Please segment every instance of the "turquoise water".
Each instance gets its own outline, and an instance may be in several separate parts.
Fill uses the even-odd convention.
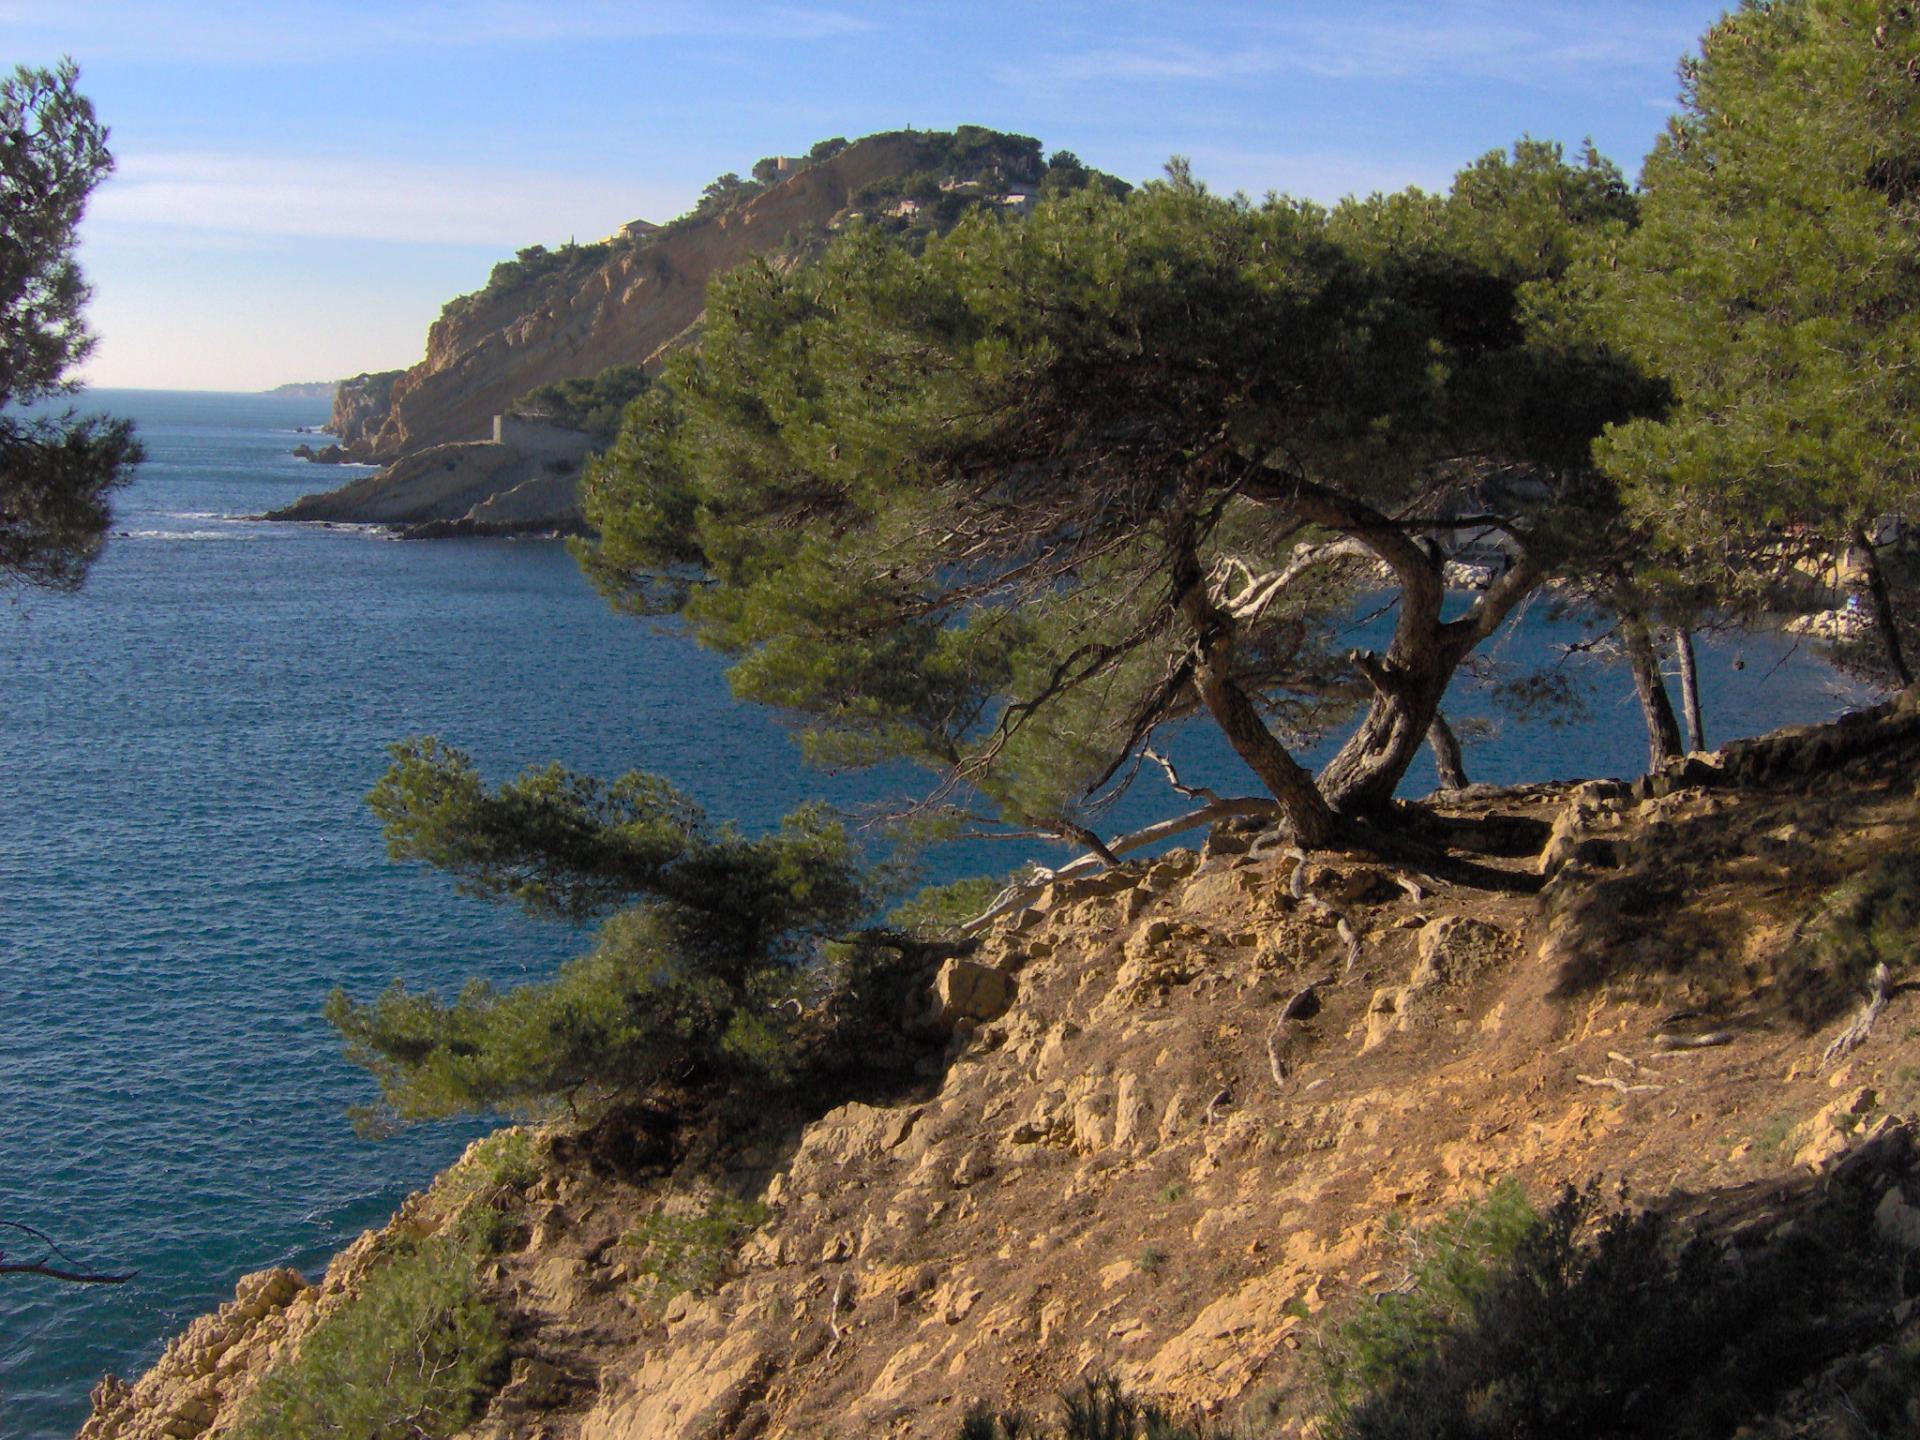
[[[638,767],[664,773],[720,814],[760,826],[813,794],[850,802],[882,794],[887,777],[828,778],[801,771],[777,721],[729,699],[717,662],[671,633],[611,615],[554,543],[395,543],[361,531],[256,524],[240,519],[345,477],[289,458],[295,427],[324,421],[324,401],[107,391],[88,400],[138,420],[151,457],[117,507],[116,538],[80,595],[7,594],[0,613],[0,1214],[50,1230],[80,1262],[141,1272],[124,1288],[84,1289],[25,1279],[0,1281],[0,1437],[70,1435],[103,1371],[133,1376],[186,1321],[228,1296],[237,1275],[277,1263],[312,1268],[455,1155],[473,1127],[416,1130],[383,1144],[357,1140],[341,1115],[370,1085],[342,1061],[318,1008],[335,984],[364,994],[395,978],[445,989],[476,972],[505,983],[543,973],[581,944],[577,935],[459,898],[435,875],[388,863],[361,797],[383,768],[386,742],[427,729],[470,749],[494,775],[553,757],[602,774]],[[1636,709],[1620,675],[1588,659],[1591,714],[1562,731],[1511,726],[1467,751],[1476,778],[1500,781],[1635,771],[1645,753]],[[1832,713],[1850,698],[1812,658],[1770,641],[1707,648],[1703,664],[1714,739]],[[1581,624],[1534,610],[1503,648],[1522,661],[1581,634]],[[1245,788],[1232,759],[1204,733],[1181,747],[1191,779]],[[1010,868],[1016,852],[975,850],[944,866]],[[1485,707],[1464,696],[1457,719]]]

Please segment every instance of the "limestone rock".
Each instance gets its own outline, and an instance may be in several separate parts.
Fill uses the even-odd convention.
[[[758,1397],[766,1376],[767,1350],[752,1330],[728,1331],[722,1339],[672,1347],[644,1356],[628,1379],[626,1401],[592,1412],[580,1432],[581,1440],[694,1440],[730,1428],[730,1422]]]
[[[1113,981],[1112,1001],[1120,1007],[1138,1006],[1196,979],[1206,964],[1205,946],[1211,933],[1190,923],[1153,918],[1143,923],[1129,936],[1123,948],[1125,958]]]
[[[1867,1117],[1877,1106],[1878,1098],[1874,1089],[1862,1086],[1823,1107],[1793,1132],[1792,1139],[1796,1147],[1793,1164],[1817,1170],[1827,1167],[1847,1152]]]
[[[1366,1053],[1376,1048],[1401,1027],[1403,1003],[1408,987],[1383,987],[1376,990],[1370,1000],[1366,1014],[1366,1030],[1360,1053]]]
[[[953,957],[944,962],[933,981],[933,996],[937,1007],[935,1017],[938,1024],[950,1031],[963,1018],[985,1023],[998,1018],[1012,1005],[1014,981],[999,970],[968,959]]]
[[[1417,935],[1417,962],[1409,983],[1416,989],[1435,985],[1452,986],[1470,983],[1505,958],[1510,948],[1509,936],[1499,927],[1475,918],[1455,914],[1428,922]]]
[[[872,1159],[902,1146],[924,1113],[924,1106],[888,1108],[853,1102],[830,1111],[809,1127],[791,1162],[789,1186],[796,1185],[800,1176],[816,1176],[857,1159]]]

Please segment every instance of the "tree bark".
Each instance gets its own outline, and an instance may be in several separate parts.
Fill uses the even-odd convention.
[[[1430,569],[1427,576],[1395,564],[1396,578],[1401,580],[1401,611],[1393,639],[1384,657],[1355,653],[1352,660],[1373,687],[1374,695],[1358,729],[1319,773],[1319,788],[1336,814],[1364,814],[1385,808],[1429,733],[1451,678],[1472,649],[1494,631],[1537,581],[1539,571],[1525,558],[1481,595],[1466,615],[1446,623],[1439,618],[1444,597],[1438,564],[1420,554]]]
[[[1539,568],[1524,553],[1458,620],[1442,621],[1445,593],[1440,560],[1420,544],[1406,528],[1373,507],[1307,480],[1262,470],[1243,478],[1239,491],[1248,498],[1283,511],[1298,519],[1361,542],[1391,570],[1401,590],[1395,632],[1384,656],[1357,651],[1351,658],[1374,691],[1359,727],[1317,776],[1318,790],[1333,813],[1354,816],[1386,807],[1426,738],[1449,681],[1468,653],[1495,630],[1541,579]]]
[[[1690,752],[1704,752],[1707,748],[1699,691],[1695,647],[1691,630],[1680,626],[1674,633],[1680,673],[1683,708],[1687,730],[1687,741]]]
[[[1335,818],[1310,773],[1300,765],[1274,735],[1249,694],[1231,675],[1237,628],[1211,599],[1190,537],[1176,535],[1173,586],[1177,604],[1194,636],[1193,684],[1195,692],[1232,747],[1271,794],[1279,808],[1282,823],[1299,845],[1309,848],[1325,845],[1335,829]]]
[[[1619,631],[1647,729],[1649,749],[1649,770],[1657,770],[1668,761],[1679,758],[1683,752],[1679,728],[1659,670],[1658,658],[1645,619],[1635,610],[1622,606],[1619,610]]]
[[[1854,532],[1854,541],[1863,553],[1869,593],[1874,609],[1875,624],[1881,636],[1889,665],[1903,689],[1912,689],[1914,678],[1905,658],[1897,628],[1890,594],[1875,548],[1866,535],[1863,528]]]
[[[1437,710],[1428,730],[1427,740],[1434,758],[1440,786],[1443,790],[1457,790],[1466,788],[1469,783],[1459,742],[1443,714]]]
[[[1335,828],[1334,816],[1309,772],[1299,765],[1277,739],[1242,686],[1228,677],[1224,663],[1204,655],[1196,666],[1195,681],[1200,697],[1234,749],[1273,796],[1281,811],[1282,822],[1300,846],[1311,848],[1325,844]]]

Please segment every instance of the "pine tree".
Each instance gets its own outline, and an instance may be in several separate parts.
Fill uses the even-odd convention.
[[[1351,816],[1380,813],[1429,732],[1450,676],[1569,548],[1568,516],[1594,503],[1585,452],[1600,423],[1626,412],[1631,385],[1607,355],[1529,327],[1528,289],[1558,283],[1592,230],[1623,226],[1633,203],[1617,173],[1593,156],[1569,166],[1553,146],[1525,145],[1472,166],[1447,196],[1405,195],[1326,210],[1276,198],[1261,206],[1209,196],[1176,161],[1168,180],[1121,199],[1091,190],[1051,200],[1022,225],[979,215],[914,255],[858,230],[803,272],[744,268],[712,288],[701,347],[676,359],[584,487],[600,539],[585,561],[618,604],[684,616],[702,639],[734,655],[737,692],[805,714],[813,753],[842,764],[905,756],[936,772],[938,797],[977,792],[1008,822],[1085,840],[1103,786],[1136,770],[1157,733],[1197,713],[1217,723],[1302,843],[1323,843]],[[1511,538],[1517,561],[1464,615],[1445,616],[1441,555],[1428,537],[1458,524],[1464,509]],[[1395,637],[1382,655],[1337,656],[1333,625],[1356,587],[1387,576],[1398,597]],[[1318,778],[1302,767],[1281,735],[1315,730],[1359,701],[1361,726]]]
[[[72,255],[87,198],[112,167],[105,130],[76,86],[78,71],[69,60],[54,70],[19,68],[0,82],[0,411],[69,393],[75,388],[68,374],[93,347],[82,312],[89,293]],[[69,413],[39,418],[0,413],[0,586],[12,582],[64,588],[77,587],[101,547],[109,521],[108,494],[129,479],[140,454],[129,424]]]
[[[1646,163],[1641,225],[1610,260],[1608,328],[1619,345],[1671,382],[1676,404],[1669,415],[1619,425],[1596,452],[1625,488],[1632,507],[1673,550],[1688,552],[1725,593],[1761,590],[1794,564],[1832,563],[1851,550],[1861,568],[1890,676],[1910,687],[1913,675],[1901,639],[1902,615],[1884,566],[1876,522],[1885,515],[1920,513],[1911,427],[1920,406],[1920,27],[1911,5],[1883,0],[1750,0],[1705,35],[1699,57],[1683,65],[1682,107]]]

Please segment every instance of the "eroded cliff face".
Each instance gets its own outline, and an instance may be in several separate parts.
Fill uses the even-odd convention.
[[[389,413],[395,384],[407,372],[395,370],[365,373],[340,382],[334,390],[331,416],[328,426],[345,455],[361,460],[370,457],[374,435]]]
[[[902,1023],[948,1036],[908,1092],[869,1096],[692,1162],[617,1172],[561,1145],[517,1201],[515,1236],[485,1274],[491,1298],[511,1320],[518,1365],[544,1380],[503,1390],[471,1435],[671,1440],[853,1434],[948,1438],[976,1400],[1049,1409],[1055,1395],[1089,1373],[1112,1372],[1140,1393],[1223,1417],[1256,1395],[1278,1433],[1304,1433],[1312,1410],[1311,1336],[1323,1321],[1403,1282],[1387,1237],[1390,1213],[1421,1221],[1509,1176],[1544,1201],[1561,1183],[1594,1180],[1697,1213],[1724,1203],[1763,1232],[1849,1157],[1901,1138],[1920,1101],[1909,1045],[1920,997],[1896,990],[1864,1045],[1823,1062],[1844,1015],[1798,1024],[1783,1003],[1799,925],[1820,896],[1877,857],[1920,847],[1912,743],[1857,765],[1755,789],[1726,787],[1722,767],[1698,762],[1651,788],[1602,783],[1466,796],[1440,808],[1453,858],[1401,869],[1362,855],[1299,856],[1246,833],[1052,888],[929,975]],[[106,1389],[87,1440],[225,1432],[255,1360],[297,1338],[293,1299],[199,1342],[197,1326],[138,1387]],[[765,1205],[765,1217],[706,1285],[663,1301],[626,1238],[651,1214],[697,1213],[718,1194]],[[1920,1187],[1900,1151],[1872,1179],[1885,1243],[1920,1249]],[[1915,1334],[1912,1302],[1890,1323]]]
[[[643,249],[618,253],[584,275],[560,273],[519,292],[486,299],[431,326],[424,360],[399,377],[376,427],[366,428],[358,458],[386,461],[433,445],[477,439],[485,433],[491,418],[538,384],[594,374],[615,363],[657,365],[664,352],[699,320],[709,277],[784,245],[790,235],[824,226],[847,208],[850,197],[861,185],[907,168],[914,154],[911,136],[863,140],[765,192],[734,211],[657,239]]]

